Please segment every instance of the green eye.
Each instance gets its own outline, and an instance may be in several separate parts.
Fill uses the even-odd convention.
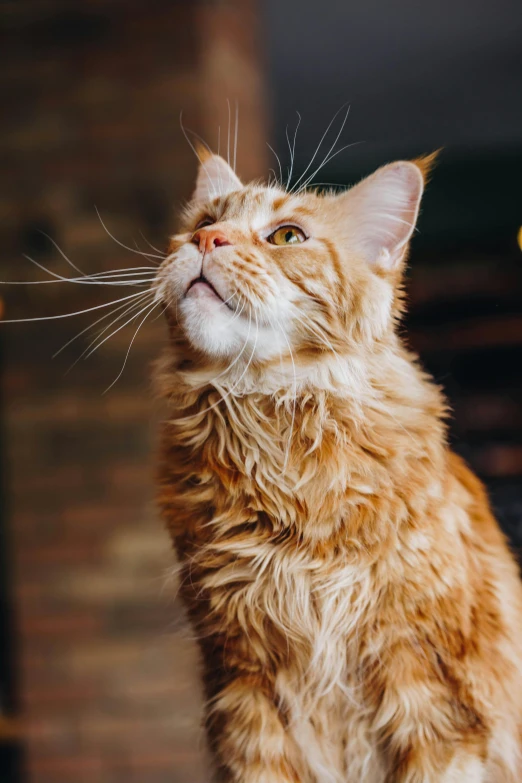
[[[306,236],[302,230],[294,226],[282,226],[275,231],[268,237],[268,241],[273,244],[280,246],[301,243],[306,240]]]

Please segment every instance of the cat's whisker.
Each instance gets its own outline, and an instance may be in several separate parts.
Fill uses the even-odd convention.
[[[38,268],[53,278],[53,280],[47,281],[2,281],[2,284],[15,285],[42,284],[60,282],[68,282],[78,284],[102,284],[111,285],[124,284],[128,285],[132,284],[141,283],[146,284],[155,277],[156,273],[152,267],[140,267],[124,269],[120,272],[115,270],[87,275],[81,272],[81,277],[66,277],[55,272],[31,257],[23,253],[23,257]],[[125,283],[121,283],[120,280],[125,280]],[[146,272],[142,271],[138,272],[137,270],[146,270]],[[126,278],[135,278],[131,280]]]
[[[236,309],[229,323],[231,324],[240,317],[247,303],[247,299],[244,297],[240,295],[240,300],[239,304],[242,306],[237,308]],[[241,301],[242,299],[242,303],[241,305]]]
[[[293,174],[293,172],[295,157],[296,140],[297,134],[301,121],[301,116],[299,112],[296,112],[298,119],[294,133],[292,146],[290,143],[288,132],[288,126],[286,129],[286,137],[289,148],[290,154],[290,167],[288,176],[286,184],[286,191],[289,188]]]
[[[276,182],[281,188],[283,185],[283,178],[281,162],[279,157],[277,153],[271,145],[268,142],[266,143],[268,147],[274,155],[277,161],[279,169],[279,179],[278,181],[276,176]]]
[[[130,352],[138,333],[143,325],[147,319],[151,314],[155,308],[160,304],[156,301],[150,305],[149,303],[147,311],[144,317],[140,322],[136,330],[133,335],[126,353],[123,364],[118,374],[111,384],[106,388],[103,394],[106,394],[117,382],[123,373],[125,369]],[[143,310],[139,313],[143,312]]]
[[[147,280],[138,279],[140,280],[114,281],[102,281],[80,280],[73,278],[61,278],[63,279],[24,281],[0,281],[0,285],[9,285],[11,286],[53,284],[69,282],[74,284],[97,285],[127,286],[144,285],[148,285],[154,278]]]
[[[133,314],[127,323],[129,323],[139,315],[138,311],[142,306],[147,296],[147,292],[135,302],[129,305],[125,304],[122,307],[124,308],[108,325],[98,332],[94,338],[77,358],[69,367],[66,374],[67,374],[84,358],[88,358],[91,347],[94,352],[98,346],[92,348],[108,330],[132,312]],[[67,345],[74,341],[75,339],[96,326],[100,321],[98,320],[70,341]],[[107,317],[111,317],[117,312],[113,310]]]
[[[125,310],[124,314],[137,304],[135,302],[131,304],[124,303],[115,308],[110,312],[105,314],[95,321],[94,323],[90,324],[67,342],[53,354],[53,359],[57,356],[71,344],[81,337],[85,333],[92,329],[98,324],[114,315],[117,312],[121,310]],[[145,297],[148,292],[143,292],[141,297],[136,300],[138,302]]]
[[[228,117],[228,121],[227,144],[227,162],[229,166],[231,166],[230,155],[231,130],[231,110],[230,101],[227,97]]]
[[[277,177],[275,170],[272,168],[270,168],[269,171],[268,187],[270,187],[274,186],[278,184]],[[272,180],[271,175],[273,175],[273,183]]]
[[[152,244],[144,235],[140,230],[140,235],[145,243],[153,250],[157,252],[158,254],[162,254],[163,251]]]
[[[309,163],[301,175],[296,181],[290,190],[290,193],[294,192],[299,184],[306,176],[318,154],[323,143],[330,129],[340,113],[347,105],[347,110],[339,132],[336,136],[333,146],[330,148],[330,152],[334,147],[344,127],[351,107],[345,103],[337,110],[322,136],[312,157]]]
[[[136,313],[135,313],[126,321],[101,341],[98,340],[96,345],[89,350],[85,355],[86,359],[96,351],[106,342],[118,333],[118,332],[135,319],[148,307],[150,303]],[[153,292],[148,292],[149,294],[153,296]],[[120,318],[116,319],[120,321]]]
[[[227,299],[222,302],[220,306],[225,305],[226,305],[232,300],[234,296],[238,294],[238,289],[235,289],[235,290]]]
[[[85,274],[80,268],[71,261],[54,239],[49,235],[45,232],[41,231],[40,233],[47,238],[59,253],[66,262],[76,271],[81,275]]]
[[[319,171],[326,165],[334,158],[345,150],[358,145],[363,142],[354,142],[349,144],[345,145],[325,159],[323,161],[320,165],[308,179],[300,186],[298,191],[296,191],[297,194],[301,193],[312,181]]]
[[[332,154],[346,124],[349,114],[350,108],[349,105],[340,128],[333,142],[323,160],[315,170],[312,175],[309,175],[303,184],[302,183],[296,193],[300,193],[319,171],[337,154],[348,147],[345,147],[333,154]]]
[[[105,224],[103,220],[98,208],[95,204],[95,210],[97,214],[99,220],[103,228],[110,238],[117,244],[130,252],[137,254],[149,259],[158,259],[161,261],[165,261],[165,255],[153,254],[144,252],[131,247],[125,244],[116,238],[110,231]]]
[[[88,278],[93,276],[86,273],[82,270],[75,264],[69,258],[58,244],[51,236],[46,233],[42,231],[42,235],[46,237],[51,243],[65,261],[76,271],[80,274],[82,278]],[[148,266],[136,267],[125,270],[126,271],[131,271],[142,270],[147,269],[154,270],[154,268],[150,263]],[[113,272],[119,270],[112,270]],[[107,274],[105,273],[99,273],[102,274]]]
[[[157,269],[149,267],[138,267],[132,268],[125,268],[121,270],[111,270],[90,274],[92,275],[85,276],[85,279],[98,279],[102,280],[107,279],[123,279],[134,276],[141,278],[147,278],[154,279],[157,274]]]
[[[237,99],[236,98],[235,115],[235,122],[234,141],[233,164],[233,168],[234,172],[236,171],[237,153],[238,138],[239,122],[239,108]]]
[[[27,323],[62,319],[79,315],[91,312],[117,304],[143,295],[142,290],[116,300],[87,308],[70,313],[61,314],[50,316],[33,317],[29,318],[13,319],[6,319],[2,320],[2,323]]]
[[[37,285],[46,284],[69,283],[79,285],[131,286],[140,285],[148,285],[154,280],[155,273],[145,278],[141,272],[139,277],[134,272],[127,275],[109,275],[105,277],[99,276],[84,276],[80,278],[72,278],[66,277],[54,272],[30,257],[24,254],[24,258],[32,263],[40,269],[50,275],[53,279],[49,280],[31,281],[0,281],[1,285]]]

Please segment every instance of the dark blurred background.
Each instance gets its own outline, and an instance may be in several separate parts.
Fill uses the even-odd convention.
[[[280,169],[266,142],[277,151],[285,174],[290,159],[285,128],[292,140],[299,110],[302,120],[297,133],[295,175],[303,173],[329,121],[345,102],[352,108],[337,147],[356,142],[320,171],[314,181],[348,185],[387,161],[444,148],[428,189],[411,255],[408,339],[448,393],[453,407],[452,442],[487,483],[500,519],[516,550],[522,546],[522,11],[520,2],[469,0],[416,3],[412,1],[351,3],[286,0],[143,1],[133,0],[5,0],[0,6],[1,36],[2,160],[0,264],[2,281],[46,279],[24,254],[62,275],[71,271],[45,233],[83,270],[93,272],[150,262],[118,246],[102,229],[94,204],[112,233],[129,247],[155,253],[147,243],[163,248],[181,202],[190,195],[196,162],[180,130],[179,117],[216,149],[219,129],[223,151],[230,114],[239,106],[238,172],[246,179]],[[134,329],[124,328],[88,359],[65,372],[90,342],[88,332],[52,361],[53,353],[95,319],[94,315],[53,321],[0,326],[2,392],[0,550],[0,782],[13,783],[207,783],[196,654],[177,599],[170,544],[154,509],[153,458],[156,413],[149,399],[149,367],[165,339],[161,320],[146,324],[134,345],[125,372],[108,394],[102,392],[118,373]],[[60,314],[110,301],[98,287],[59,285],[0,287],[3,319]],[[333,128],[315,162],[321,162],[336,134]]]

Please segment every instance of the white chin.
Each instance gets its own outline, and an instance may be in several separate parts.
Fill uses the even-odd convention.
[[[190,342],[195,348],[215,357],[227,357],[237,354],[245,344],[244,325],[240,323],[242,317],[234,318],[234,314],[220,299],[209,291],[189,293],[177,307],[184,330]]]
[[[288,338],[283,333],[281,327],[275,330],[271,325],[261,324],[257,319],[237,314],[230,310],[219,297],[202,287],[201,290],[191,290],[178,306],[180,321],[189,340],[195,348],[214,358],[235,359],[239,353],[248,364],[253,360],[265,361],[282,355],[288,348]]]

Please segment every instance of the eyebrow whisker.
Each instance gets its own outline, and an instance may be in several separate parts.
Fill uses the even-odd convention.
[[[310,169],[331,127],[342,110],[347,106],[347,110],[341,126],[340,130],[336,136],[333,144],[330,148],[330,152],[334,148],[347,120],[350,109],[350,106],[345,103],[338,110],[334,115],[323,134],[311,159],[308,165],[292,187],[289,192],[294,192],[298,185],[304,178]]]
[[[288,176],[286,184],[286,191],[289,188],[291,181],[293,173],[295,154],[297,132],[299,128],[301,121],[301,116],[299,112],[296,112],[298,117],[298,121],[294,130],[293,143],[291,146],[288,134],[288,125],[286,128],[286,137],[289,148],[290,154],[290,167]]]
[[[281,162],[279,157],[277,153],[271,145],[267,142],[266,143],[268,147],[274,155],[275,156],[278,163],[280,177],[278,182],[277,178],[276,176],[276,181],[282,188],[283,182],[283,178]]]

